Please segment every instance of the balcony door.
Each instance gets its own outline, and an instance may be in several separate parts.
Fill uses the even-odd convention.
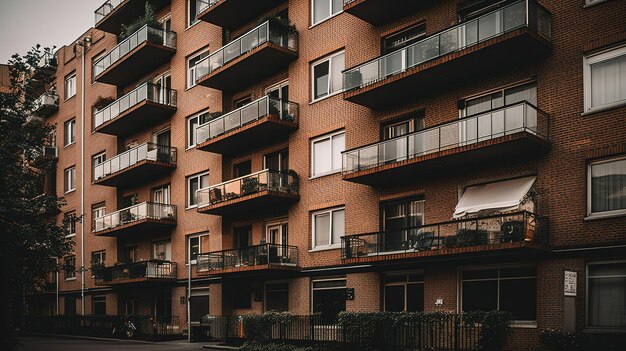
[[[171,261],[172,256],[171,247],[171,241],[167,240],[169,241],[162,241],[153,243],[153,251],[152,255],[154,259],[167,261]]]
[[[412,140],[407,137],[402,138],[402,136],[415,132],[415,131],[423,128],[423,118],[412,118],[386,124],[382,126],[382,136],[383,140],[390,140],[389,142],[383,143],[379,149],[379,159],[381,162],[390,163],[404,160],[411,156],[415,151],[412,144],[410,145],[409,141]]]
[[[417,237],[418,231],[415,227],[423,225],[424,211],[424,200],[414,199],[409,199],[405,200],[397,201],[382,204],[382,230],[385,234],[381,237],[379,245],[386,251],[392,251],[405,250],[414,247]]]
[[[287,257],[288,255],[287,249],[288,239],[288,227],[287,223],[283,223],[279,224],[269,224],[267,227],[267,242],[270,244],[276,244],[269,248],[269,257],[270,263],[278,263],[278,257]]]
[[[286,81],[281,82],[266,89],[266,95],[268,96],[273,99],[269,102],[270,113],[274,113],[278,112],[281,118],[289,114],[289,106],[287,102],[289,101],[289,84],[288,80],[284,80]],[[273,100],[276,99],[279,101]]]
[[[152,192],[152,200],[154,203],[161,204],[168,204],[168,206],[171,202],[171,190],[170,185],[166,185],[161,187],[153,189]]]
[[[154,87],[155,101],[161,104],[168,105],[172,104],[171,98],[172,100],[171,93],[171,75],[168,73],[157,78],[153,81]]]
[[[152,150],[149,146],[148,151],[148,159],[156,160],[163,162],[172,162],[171,139],[171,131],[169,128],[158,132],[154,134],[153,141],[157,145],[155,150]],[[154,153],[156,153],[156,157],[154,157]],[[152,155],[153,158],[149,157]]]
[[[233,232],[234,236],[234,248],[239,249],[246,248],[251,246],[251,242],[252,226],[246,226],[244,227],[234,228]]]
[[[268,175],[268,186],[272,189],[279,189],[287,186],[289,181],[287,173],[289,169],[289,157],[288,150],[287,149],[265,155],[264,158],[264,169],[268,169],[271,171]]]
[[[171,44],[169,41],[169,34],[171,31],[171,17],[166,17],[160,21],[161,26],[163,30],[163,45],[166,46],[171,46]]]

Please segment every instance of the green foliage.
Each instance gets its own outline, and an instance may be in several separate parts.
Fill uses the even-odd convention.
[[[239,349],[242,351],[316,351],[316,348],[312,347],[300,347],[288,344],[280,343],[265,343],[251,342],[247,342]]]
[[[38,44],[24,56],[16,54],[9,61],[12,92],[0,95],[0,143],[2,151],[0,157],[0,256],[3,263],[0,285],[2,293],[0,349],[10,349],[11,332],[20,326],[23,307],[23,295],[36,291],[44,285],[47,274],[60,268],[51,257],[62,257],[71,251],[71,243],[65,236],[64,229],[48,218],[45,214],[59,211],[62,201],[53,194],[43,194],[45,176],[54,170],[55,162],[38,162],[36,168],[31,162],[46,143],[53,127],[45,123],[25,123],[28,116],[32,115],[35,99],[45,91],[45,81],[38,63],[44,52],[51,52],[51,49],[42,49]]]
[[[145,5],[145,15],[138,17],[128,24],[122,24],[121,27],[120,34],[118,35],[118,39],[120,42],[130,36],[145,25],[152,26],[158,26],[159,24],[156,18],[154,7],[150,3],[146,2]]]
[[[243,316],[243,326],[246,337],[249,341],[263,341],[268,339],[271,333],[272,326],[277,325],[286,325],[294,319],[294,313],[288,312],[269,311],[263,314],[252,314]]]
[[[608,351],[615,351],[622,350],[626,342],[626,336],[622,334],[606,335],[575,332],[574,333],[557,330],[548,329],[543,331],[540,335],[541,342],[552,351],[593,351],[597,350]]]

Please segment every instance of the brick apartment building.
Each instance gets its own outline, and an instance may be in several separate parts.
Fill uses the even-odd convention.
[[[47,292],[31,300],[31,313],[104,315],[149,314],[170,320],[186,330],[188,263],[192,261],[191,320],[196,324],[202,315],[229,316],[285,309],[299,315],[319,313],[330,321],[338,311],[427,311],[508,310],[514,314],[513,348],[539,348],[538,332],[547,328],[606,332],[626,331],[626,42],[626,2],[617,0],[497,0],[393,1],[371,0],[149,0],[159,25],[144,26],[123,39],[123,26],[144,13],[144,0],[110,0],[95,11],[96,24],[75,43],[59,48],[39,112],[57,129],[49,155],[58,159],[48,188],[67,201],[56,221],[71,217],[67,228],[75,243],[74,254],[61,259],[67,267]],[[565,273],[575,272],[576,292],[565,291]]]

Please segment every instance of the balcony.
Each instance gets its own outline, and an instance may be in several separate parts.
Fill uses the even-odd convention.
[[[156,12],[168,4],[171,0],[108,0],[94,12],[95,18],[95,28],[118,35],[121,30],[121,25],[131,23],[135,18],[145,15],[145,3],[147,2],[151,4]]]
[[[99,236],[122,237],[126,235],[138,235],[146,233],[161,234],[175,226],[177,218],[175,205],[147,202],[143,202],[94,219],[93,226],[93,233]]]
[[[99,82],[120,86],[126,86],[144,76],[155,69],[167,63],[176,51],[176,33],[159,28],[154,28],[146,25],[121,42],[106,55],[93,64],[93,69],[94,79]]]
[[[45,117],[49,117],[59,109],[59,98],[56,92],[45,92],[40,97],[35,100],[33,108],[33,113],[38,116]]]
[[[523,211],[510,214],[503,214],[424,225],[400,230],[395,230],[364,234],[350,235],[342,237],[342,259],[345,263],[368,262],[380,262],[394,260],[439,259],[450,259],[462,256],[475,257],[479,255],[510,253],[537,253],[548,249],[547,219],[528,212]]]
[[[57,57],[52,52],[48,51],[44,51],[39,61],[38,65],[38,69],[35,73],[32,78],[42,82],[46,82],[55,75],[58,64]]]
[[[520,161],[540,157],[550,150],[549,133],[549,115],[527,102],[523,101],[483,113],[467,117],[398,137],[343,152],[343,180],[374,186],[389,186],[414,183],[424,178],[432,177],[461,168],[476,167],[492,164],[499,160]]]
[[[298,104],[266,96],[240,108],[222,115],[197,127],[196,131],[197,149],[220,154],[234,154],[253,149],[258,146],[275,142],[288,137],[289,133],[298,128]]]
[[[278,244],[263,244],[244,248],[225,250],[198,255],[196,269],[197,275],[218,275],[232,273],[249,273],[253,272],[264,273],[269,273],[279,271],[294,271],[298,269],[298,247]]]
[[[259,1],[237,0],[200,0],[200,4],[197,10],[197,19],[228,29],[236,28],[248,23],[266,12],[284,2],[286,0],[267,0]]]
[[[278,171],[266,169],[265,170],[231,180],[216,185],[201,189],[197,191],[198,207],[198,212],[217,215],[244,214],[248,211],[262,209],[275,209],[282,206],[286,206],[299,200],[298,186],[298,175],[292,171]]]
[[[425,8],[433,3],[433,0],[403,1],[371,0],[343,0],[343,11],[374,25],[378,26],[406,16],[418,10]]]
[[[287,68],[290,61],[298,57],[297,47],[298,41],[298,33],[288,26],[275,20],[268,20],[210,55],[196,66],[197,84],[220,90],[231,92],[244,88]]]
[[[145,143],[130,149],[98,165],[94,169],[94,184],[116,187],[134,185],[164,176],[176,167],[177,150],[173,147],[151,143]]]
[[[106,107],[94,113],[93,128],[95,132],[119,136],[125,136],[147,128],[157,124],[167,119],[176,111],[177,97],[177,91],[169,89],[149,83],[144,84],[118,99]]]
[[[49,145],[47,146],[43,146],[40,148],[32,149],[30,155],[30,162],[31,166],[38,168],[46,168],[50,165],[55,163],[58,159],[58,147]]]
[[[442,88],[449,88],[469,79],[484,77],[486,71],[491,75],[496,72],[521,66],[549,53],[551,49],[551,14],[533,0],[520,1],[430,36],[416,43],[343,72],[344,99],[360,105],[376,109],[411,101]]]
[[[115,285],[120,284],[143,283],[149,282],[154,283],[162,283],[175,282],[177,274],[177,266],[176,262],[160,260],[148,260],[143,261],[128,263],[107,267],[94,267],[93,270],[96,285]]]

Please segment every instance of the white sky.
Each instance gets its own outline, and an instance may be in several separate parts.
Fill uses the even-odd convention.
[[[40,44],[44,47],[57,45],[57,48],[70,43],[95,24],[94,11],[107,0],[0,0],[0,63],[6,63],[15,52],[24,55],[33,45]]]

